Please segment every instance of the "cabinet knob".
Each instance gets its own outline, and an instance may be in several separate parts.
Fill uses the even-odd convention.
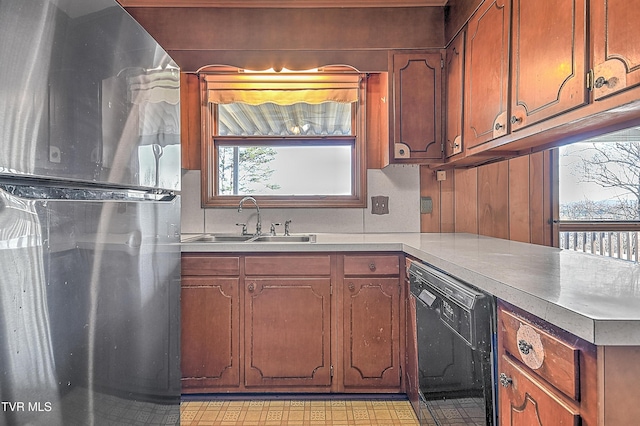
[[[355,285],[353,283],[349,283],[348,286],[348,287],[350,291],[354,291],[355,289]]]
[[[518,346],[519,350],[522,354],[527,355],[530,353],[533,348],[533,346],[525,340],[519,340],[518,342]]]
[[[371,270],[372,272],[376,270],[376,266],[374,262],[371,262],[369,265],[370,272]]]
[[[500,384],[504,387],[506,388],[510,385],[512,384],[513,380],[504,373],[501,373],[499,377]]]
[[[516,117],[515,115],[513,116],[512,116],[510,121],[511,121],[512,124],[520,123],[522,122],[522,118],[520,117]]]
[[[249,292],[253,292],[255,288],[255,287],[254,283],[250,283],[248,286],[248,290]]]
[[[504,128],[505,126],[499,123],[496,123],[494,128],[495,128],[496,131],[498,131]]]
[[[602,88],[605,86],[610,89],[615,87],[619,81],[617,77],[612,77],[609,79],[605,79],[603,76],[599,77],[593,82],[593,86],[598,89]]]

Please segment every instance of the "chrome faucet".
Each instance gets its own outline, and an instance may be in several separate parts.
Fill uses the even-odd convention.
[[[254,197],[250,196],[246,196],[240,200],[238,207],[238,212],[242,212],[243,208],[243,203],[246,201],[252,201],[256,208],[257,212],[257,218],[256,231],[255,235],[260,235],[262,234],[261,227],[261,222],[260,209],[257,202]]]

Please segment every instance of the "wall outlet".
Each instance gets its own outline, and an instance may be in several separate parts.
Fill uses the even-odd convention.
[[[371,196],[371,213],[373,214],[380,215],[389,214],[389,207],[388,209],[389,197],[387,196]]]

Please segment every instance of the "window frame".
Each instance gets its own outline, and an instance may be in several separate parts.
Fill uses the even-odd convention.
[[[365,96],[366,78],[362,73],[358,90],[359,101],[352,106],[352,136],[279,136],[275,137],[261,136],[218,136],[216,127],[217,119],[217,104],[208,102],[206,74],[205,78],[201,78],[201,90],[206,100],[202,106],[203,121],[202,168],[202,198],[201,203],[203,208],[228,207],[236,207],[241,199],[247,195],[253,196],[261,207],[300,208],[363,208],[367,207],[366,180],[366,151],[365,140],[366,118],[366,100]],[[240,195],[218,195],[218,146],[254,146],[258,145],[271,146],[291,145],[296,146],[326,146],[346,143],[351,145],[352,155],[352,172],[351,179],[352,195],[300,195],[296,196],[244,194]]]

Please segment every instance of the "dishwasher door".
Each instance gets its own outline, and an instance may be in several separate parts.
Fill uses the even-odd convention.
[[[465,302],[459,297],[453,297],[456,288],[443,287],[441,282],[434,285],[434,280],[444,278],[449,285],[454,279],[432,270],[420,263],[409,267],[409,276],[412,298],[415,302],[416,339],[418,373],[418,384],[420,400],[418,414],[422,425],[443,424],[494,425],[494,367],[492,346],[494,305],[492,296],[483,294],[459,281],[455,280],[455,286],[465,286],[468,294],[481,295],[478,300]]]

